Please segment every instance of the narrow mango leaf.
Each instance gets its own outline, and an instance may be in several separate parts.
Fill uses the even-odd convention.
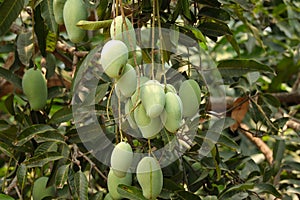
[[[228,40],[235,51],[237,54],[239,58],[240,55],[240,49],[238,44],[235,38],[236,37],[234,37],[231,35],[226,35],[226,39]]]
[[[111,26],[112,20],[95,21],[91,21],[81,20],[75,25],[82,29],[87,30],[98,30],[102,28],[106,28]]]
[[[72,109],[71,107],[63,107],[63,108],[55,112],[51,118],[48,123],[51,124],[59,124],[64,122],[68,122],[69,121],[73,118]]]
[[[31,31],[27,31],[29,32],[25,32],[18,35],[17,40],[17,49],[20,61],[26,66],[28,66],[33,55],[33,50],[34,46],[33,41],[33,35]]]
[[[68,163],[67,165],[63,165],[58,168],[55,179],[56,179],[56,186],[59,188],[63,188],[66,182],[68,177],[69,169],[70,165]]]
[[[56,131],[47,131],[47,132],[39,134],[35,136],[35,139],[37,143],[47,142],[50,141],[59,143],[60,142],[64,142],[64,138],[65,139],[63,135]]]
[[[285,140],[283,139],[277,139],[274,146],[273,151],[274,168],[274,172],[277,173],[280,168],[282,160],[284,155],[285,149]]]
[[[228,190],[223,191],[219,197],[220,200],[230,199],[230,197],[234,196],[232,195],[238,193],[240,191],[253,189],[254,187],[254,183],[247,183],[247,182],[242,184],[236,185],[234,186],[227,189]]]
[[[74,179],[76,191],[77,194],[79,199],[82,200],[88,200],[88,182],[87,178],[82,171],[79,171],[75,174]]]
[[[224,10],[220,8],[208,7],[204,7],[200,10],[199,15],[200,16],[204,16],[212,18],[217,20],[226,21],[230,20],[230,16],[229,13]]]
[[[228,77],[232,77],[237,76],[235,77],[241,76],[249,72],[259,71],[260,72],[269,72],[273,73],[274,72],[273,69],[266,65],[254,60],[249,59],[232,59],[230,60],[226,60],[220,61],[218,65],[218,69],[222,76]]]
[[[122,194],[122,197],[133,200],[145,200],[147,199],[143,196],[142,191],[142,190],[138,188],[133,186],[129,186],[124,184],[119,184],[121,185],[118,185],[117,191],[118,191],[121,196]]]
[[[13,200],[15,199],[9,196],[4,194],[0,194],[0,199],[3,200]]]
[[[35,152],[34,150],[34,155],[36,156],[42,154],[46,152],[57,152],[58,145],[54,142],[46,142],[41,144],[36,148]]]
[[[175,191],[176,196],[180,199],[183,200],[188,200],[186,199],[191,200],[198,200],[202,199],[198,196],[188,191]]]
[[[41,154],[37,156],[35,156],[24,161],[24,163],[28,168],[37,167],[41,167],[50,162],[64,158],[61,154],[62,153],[56,152],[46,152],[43,154]]]
[[[11,148],[6,144],[0,141],[0,152],[4,153],[6,155],[11,158],[14,158],[15,159]]]
[[[2,77],[8,81],[14,84],[18,89],[22,89],[22,82],[21,78],[20,78],[11,71],[6,69],[2,67],[0,67],[0,77]]]
[[[27,169],[26,165],[22,164],[18,167],[17,172],[17,179],[19,187],[21,190],[22,191],[25,185],[27,178]]]
[[[263,99],[266,103],[271,105],[277,108],[281,106],[281,104],[279,100],[277,98],[270,94],[266,93],[265,93],[261,95],[263,96],[262,97]]]
[[[48,30],[46,29],[44,21],[41,15],[41,7],[39,4],[34,10],[34,31],[37,38],[39,48],[43,57],[46,57],[46,38]]]
[[[256,183],[253,189],[253,191],[259,194],[262,193],[266,193],[271,194],[278,198],[281,198],[281,195],[273,185],[266,183],[258,183],[257,185]]]
[[[24,6],[25,0],[6,0],[0,4],[0,36],[4,35],[9,29],[11,25],[15,20],[18,16],[22,10]]]
[[[203,34],[206,35],[214,37],[217,37],[225,35],[232,35],[232,33],[227,24],[217,21],[213,22],[204,22],[200,24],[199,25],[198,27]]]
[[[44,20],[51,32],[56,33],[58,29],[58,26],[56,22],[55,21],[53,10],[53,0],[43,0],[40,5],[41,5],[41,16],[42,16]]]
[[[189,8],[190,8],[190,5],[189,0],[180,0],[181,2],[182,9],[181,12],[184,16],[185,17],[190,21],[192,21],[192,17],[191,12]]]
[[[201,4],[208,5],[212,7],[220,7],[221,5],[221,3],[217,0],[197,0],[195,1]]]
[[[239,149],[239,145],[233,140],[226,135],[225,134],[221,134],[218,140],[218,144],[220,144],[228,147],[236,151]]]
[[[207,196],[202,199],[204,200],[218,200],[217,196]]]

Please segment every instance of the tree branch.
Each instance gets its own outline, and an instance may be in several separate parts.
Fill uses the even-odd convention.
[[[272,95],[278,99],[281,103],[289,105],[295,105],[300,104],[300,92],[299,90],[294,92],[288,93],[272,93]]]

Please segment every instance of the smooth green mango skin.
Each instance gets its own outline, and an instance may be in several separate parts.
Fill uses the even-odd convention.
[[[135,70],[130,64],[126,64],[124,68],[123,73],[116,83],[116,87],[124,97],[130,97],[135,92],[137,85],[137,75]]]
[[[33,200],[41,200],[46,197],[53,197],[55,194],[55,190],[54,186],[51,186],[47,188],[46,187],[48,179],[48,177],[41,177],[35,181],[33,187],[32,194]]]
[[[113,200],[113,199],[110,195],[110,193],[109,193],[105,196],[104,200]]]
[[[86,31],[76,26],[77,23],[81,20],[86,20],[88,16],[88,12],[84,3],[82,0],[67,0],[65,3],[63,10],[63,17],[65,26],[70,40],[74,43],[78,43],[82,42],[86,35]]]
[[[57,24],[61,25],[64,24],[63,15],[63,11],[64,5],[66,1],[67,0],[53,0],[53,8],[54,18]]]
[[[157,160],[152,157],[144,157],[138,164],[136,174],[137,172],[137,179],[141,187],[143,192],[143,196],[147,198],[148,199],[156,199],[161,192],[163,185],[163,174],[159,164]]]
[[[122,196],[118,193],[117,188],[119,184],[130,185],[132,184],[132,175],[131,173],[127,173],[125,177],[121,178],[120,178],[114,174],[113,170],[110,170],[108,175],[107,180],[108,190],[110,195],[112,199],[117,200],[122,199]]]
[[[180,128],[182,117],[182,113],[183,109],[181,100],[179,96],[175,93],[171,92],[169,92],[166,94],[166,98],[165,109],[163,113],[162,117],[161,117],[165,127],[168,131],[174,133]]]
[[[114,172],[114,174],[120,178],[125,177],[128,170],[132,163],[133,157],[133,152],[131,147],[128,143],[124,142],[121,142],[117,144],[114,149],[111,156],[111,168]]]
[[[141,88],[141,98],[143,106],[144,106],[148,116],[151,118],[155,118],[159,116],[162,112],[164,108],[165,102],[165,95],[164,90],[160,83],[158,81],[154,80],[148,80]]]
[[[155,138],[162,128],[163,126],[160,117],[152,118],[149,117],[146,113],[146,111],[143,105],[141,104],[139,104],[134,111],[134,116],[136,123],[144,138],[151,139]]]
[[[125,21],[128,29],[127,31],[126,27],[124,22],[123,24],[123,20],[122,16],[117,16],[113,21],[110,27],[110,32],[111,38],[116,40],[120,40],[124,42],[128,48],[130,52],[134,51],[136,48],[136,37],[133,25],[127,17],[125,17]]]
[[[22,81],[22,86],[24,94],[26,95],[30,105],[33,110],[39,110],[43,108],[46,104],[47,102],[47,98],[48,94],[46,80],[40,70],[31,68],[25,72]]]
[[[134,56],[133,54],[128,60],[128,64],[133,65],[131,66],[141,65],[142,63],[142,52],[140,48],[140,47],[137,46],[135,53],[136,58],[136,62],[135,63]]]
[[[126,45],[121,41],[117,40],[109,40],[103,47],[101,54],[100,63],[102,66],[105,72],[109,77],[113,78],[117,78],[121,76],[123,72],[124,67],[126,64],[128,60],[128,49]]]
[[[201,99],[201,92],[200,88],[198,84],[195,80],[191,79],[187,80],[185,80],[181,85],[179,89],[179,95],[183,105],[183,116],[188,117],[193,117],[198,111]]]
[[[134,93],[131,97],[131,99],[134,106],[140,99],[141,88],[145,82],[146,83],[149,79],[150,78],[143,76],[142,75],[139,79],[138,81],[137,79],[138,84],[137,82],[137,87]]]

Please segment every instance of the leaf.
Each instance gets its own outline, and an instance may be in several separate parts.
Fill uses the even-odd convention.
[[[190,6],[189,0],[179,0],[181,4],[182,8],[181,7],[181,12],[184,16],[185,17],[190,21],[192,21],[192,17],[191,12],[189,8]]]
[[[259,62],[255,60],[247,59],[231,59],[229,60],[224,60],[219,62],[218,67],[217,67],[222,76],[229,77],[236,77],[241,76],[249,72],[259,71],[260,72],[269,72],[273,73],[273,69],[266,65]]]
[[[275,106],[273,107],[279,108],[281,105],[280,101],[275,97],[272,95],[267,93],[263,93],[262,96],[263,100],[270,105]]]
[[[239,149],[239,145],[233,140],[231,138],[224,134],[221,134],[218,140],[218,144],[220,144],[228,147],[237,151]]]
[[[48,31],[48,33],[46,39],[46,51],[49,52],[54,52],[56,48],[57,38],[58,38],[56,33],[52,32],[53,31]]]
[[[219,197],[220,200],[231,199],[229,198],[233,196],[233,194],[235,194],[241,191],[253,189],[255,185],[254,183],[247,182],[242,184],[236,185],[235,185],[231,187],[226,190],[223,191]]]
[[[51,118],[48,123],[51,124],[59,124],[65,122],[67,122],[73,119],[73,117],[72,108],[70,107],[63,107],[63,108],[55,112]]]
[[[36,149],[34,153],[35,156],[42,154],[46,152],[57,152],[57,148],[58,148],[57,144],[54,142],[47,142],[40,144]]]
[[[10,95],[6,98],[4,102],[6,109],[9,113],[9,114],[14,115],[15,115],[14,106],[14,95],[12,94]]]
[[[203,34],[208,36],[217,37],[225,35],[232,35],[232,33],[227,24],[217,21],[213,21],[215,22],[204,22],[200,24],[199,25],[198,27]]]
[[[24,6],[25,0],[3,0],[5,1],[0,4],[0,36],[4,35],[10,28],[11,25],[15,20],[18,16],[22,10]]]
[[[234,108],[231,113],[231,118],[237,121],[236,122],[236,123],[230,126],[231,131],[236,131],[247,113],[249,108],[249,102],[248,97],[240,97],[235,100],[233,104],[233,108]]]
[[[43,57],[46,57],[46,38],[48,30],[46,28],[44,24],[44,21],[42,17],[41,16],[41,7],[39,4],[34,10],[34,31],[37,38],[39,49],[40,50]]]
[[[117,190],[120,195],[125,198],[133,200],[145,200],[147,199],[143,196],[142,191],[142,190],[138,188],[133,186],[129,186],[124,184],[119,184]]]
[[[56,131],[55,129],[48,125],[42,124],[36,124],[38,125],[34,125],[27,128],[21,132],[14,144],[17,146],[21,146],[35,137],[35,135],[47,132],[48,131]]]
[[[239,58],[240,54],[240,50],[239,45],[236,40],[234,36],[232,35],[227,35],[225,36],[226,38],[230,43],[233,48],[236,52]]]
[[[55,21],[53,10],[53,0],[43,0],[40,5],[41,7],[41,15],[43,18],[49,29],[52,33],[56,33],[58,29],[58,26],[56,22]]]
[[[253,191],[259,194],[262,193],[266,193],[271,194],[278,198],[281,198],[281,195],[276,189],[273,185],[266,183],[259,183],[255,184],[255,185],[253,189]]]
[[[22,82],[21,78],[20,78],[11,71],[6,69],[2,67],[0,67],[0,76],[7,80],[8,81],[14,84],[18,89],[22,89]]]
[[[203,7],[199,12],[199,16],[204,16],[212,18],[218,20],[222,21],[226,21],[230,20],[230,16],[229,13],[224,10],[220,8],[208,7]]]
[[[14,155],[12,150],[14,149],[12,149],[6,144],[0,141],[0,152],[4,153],[6,155],[11,158],[14,158],[15,160]]]
[[[112,20],[95,21],[80,20],[76,25],[78,27],[85,30],[98,30],[102,28],[106,28],[111,26]]]
[[[20,61],[26,66],[29,66],[30,61],[33,55],[34,44],[33,43],[33,35],[31,31],[27,31],[29,32],[25,32],[18,35],[17,40],[17,50],[19,57]]]
[[[186,199],[191,200],[198,200],[202,199],[198,196],[188,191],[175,191],[176,196],[180,199],[183,200],[188,200]]]
[[[17,179],[19,186],[21,188],[21,192],[22,191],[25,185],[27,178],[27,169],[26,165],[22,164],[21,163],[17,170]]]
[[[16,200],[10,196],[4,194],[0,194],[0,199],[3,200]]]
[[[274,165],[273,165],[275,173],[277,173],[280,167],[282,160],[284,156],[285,148],[285,140],[283,139],[277,139],[273,148],[273,157]]]
[[[208,5],[214,7],[220,7],[221,5],[221,3],[217,0],[197,0],[195,1],[201,4]]]
[[[63,165],[58,168],[55,179],[56,179],[56,186],[59,188],[63,188],[63,187],[65,184],[68,178],[69,169],[70,165],[68,163],[67,165]]]
[[[61,154],[62,153],[56,152],[46,152],[42,154],[40,154],[37,156],[35,156],[24,161],[24,163],[28,168],[37,167],[41,167],[50,162],[64,158]]]
[[[77,194],[80,200],[88,200],[88,181],[86,177],[82,171],[78,171],[74,176],[74,181]]]

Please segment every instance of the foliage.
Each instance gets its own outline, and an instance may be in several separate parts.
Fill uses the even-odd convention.
[[[183,155],[173,163],[163,168],[164,184],[159,199],[280,199],[292,200],[300,198],[300,141],[299,136],[300,128],[300,87],[300,3],[292,0],[234,0],[230,1],[218,0],[162,0],[154,1],[146,0],[118,1],[122,7],[115,7],[112,0],[84,1],[90,13],[89,19],[78,22],[78,27],[89,31],[83,42],[75,45],[69,40],[64,25],[57,25],[53,16],[52,0],[29,1],[11,0],[1,0],[0,5],[0,75],[1,79],[0,102],[0,182],[1,188],[0,199],[29,199],[33,196],[34,184],[42,177],[47,177],[47,191],[55,188],[55,192],[50,192],[48,199],[103,199],[107,192],[107,176],[110,168],[95,158],[97,153],[88,150],[78,132],[86,132],[88,142],[97,142],[104,147],[107,141],[102,138],[92,138],[98,134],[93,132],[94,124],[77,128],[73,114],[74,96],[77,85],[76,78],[82,75],[80,70],[87,66],[96,72],[98,64],[93,59],[109,37],[109,28],[113,17],[112,13],[121,12],[131,19],[135,28],[150,27],[154,15],[156,26],[173,29],[194,39],[198,44],[204,52],[212,57],[222,76],[226,90],[226,110],[210,110],[210,92],[206,87],[201,75],[191,73],[188,59],[167,51],[158,52],[164,61],[171,61],[171,68],[179,72],[185,77],[196,79],[202,90],[202,99],[199,111],[200,118],[189,126],[196,126],[197,132],[193,142],[181,140],[188,147]],[[118,124],[118,118],[113,118],[113,112],[109,101],[114,85],[114,80],[105,75],[101,75],[93,91],[86,91],[84,106],[94,108],[97,121],[109,140],[116,144],[120,139]],[[32,111],[22,89],[21,80],[25,70],[33,67],[42,69],[48,81],[48,98],[46,107],[38,111]],[[138,183],[135,178],[131,186],[121,184],[117,188],[120,194],[129,199],[145,199]],[[136,152],[148,152],[148,140],[134,138],[124,132],[125,137]],[[161,136],[150,141],[152,149],[160,148],[175,136],[165,131],[161,131]],[[206,134],[221,129],[220,136],[216,143],[209,141]],[[143,62],[151,63],[152,49],[143,49]],[[212,144],[210,152],[205,156],[198,156],[203,144]],[[209,121],[216,118],[221,118],[211,128]],[[92,84],[93,80],[88,78],[81,81],[87,85]],[[101,155],[105,159],[109,159],[109,155]],[[163,37],[170,42],[171,38]]]

